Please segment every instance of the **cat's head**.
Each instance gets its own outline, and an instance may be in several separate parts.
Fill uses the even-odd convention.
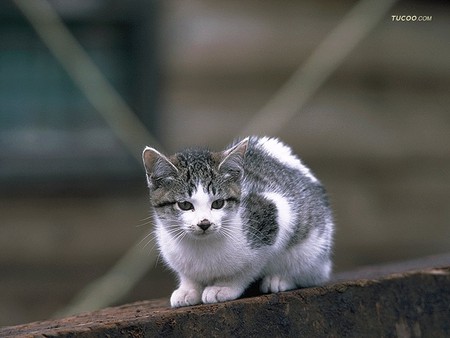
[[[214,152],[204,149],[190,149],[167,157],[153,148],[146,147],[143,153],[143,159],[150,191],[150,200],[156,216],[160,222],[174,237],[188,235],[198,238],[203,238],[211,234],[219,234],[226,235],[233,227],[234,220],[239,206],[241,194],[241,182],[243,174],[243,162],[249,139],[245,139],[230,148],[221,152]]]

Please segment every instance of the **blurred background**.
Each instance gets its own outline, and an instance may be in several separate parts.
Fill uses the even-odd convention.
[[[358,1],[237,1],[197,0],[182,1],[118,0],[50,1],[51,6],[82,48],[133,115],[132,123],[116,119],[94,104],[103,92],[94,75],[72,60],[72,74],[61,60],[73,57],[71,53],[55,55],[24,13],[23,1],[0,1],[0,325],[10,325],[49,318],[66,305],[88,284],[104,275],[135,243],[152,267],[131,291],[113,304],[169,296],[175,285],[175,279],[162,265],[151,260],[154,244],[147,235],[151,232],[145,178],[139,159],[143,146],[158,144],[167,154],[191,145],[207,145],[218,151],[239,135],[278,90],[355,5]],[[322,181],[328,190],[336,216],[335,271],[344,271],[363,265],[415,258],[450,251],[450,20],[450,7],[447,1],[399,1],[387,12],[294,116],[273,133],[263,128],[254,132],[279,137],[293,148]],[[432,17],[424,21],[393,21],[391,15],[411,15]],[[147,141],[133,135],[149,136]]]

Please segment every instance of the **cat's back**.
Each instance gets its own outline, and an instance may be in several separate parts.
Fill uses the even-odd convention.
[[[293,152],[291,148],[276,138],[251,136],[249,140],[248,146],[244,161],[244,171],[245,181],[249,184],[258,184],[280,185],[287,188],[300,185],[306,186],[313,185],[320,185],[320,183],[307,166],[305,166],[297,156]]]
[[[250,137],[244,159],[244,174],[242,186],[242,218],[246,220],[245,233],[247,239],[253,249],[269,245],[279,249],[298,244],[310,234],[313,228],[323,233],[332,233],[332,218],[325,190],[318,180],[293,152],[291,148],[275,138],[263,137]]]

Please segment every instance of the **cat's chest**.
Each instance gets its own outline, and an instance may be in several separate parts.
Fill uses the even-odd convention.
[[[232,273],[237,273],[248,267],[254,261],[253,252],[246,246],[245,241],[215,240],[210,241],[206,238],[202,240],[177,242],[171,240],[171,238],[165,235],[163,231],[159,236],[161,251],[168,264],[175,270],[183,273],[187,275],[191,275],[197,278],[200,276],[206,281],[225,275]]]

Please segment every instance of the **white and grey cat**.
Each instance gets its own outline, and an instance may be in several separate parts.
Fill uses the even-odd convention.
[[[324,188],[308,169],[292,152],[290,148],[275,138],[261,137],[249,137],[232,145],[226,151],[214,152],[201,148],[189,149],[167,157],[151,147],[144,148],[143,157],[156,227],[157,243],[165,261],[179,276],[179,287],[171,295],[171,306],[176,307],[207,303],[221,302],[238,298],[253,281],[261,280],[261,292],[276,292],[322,284],[329,279],[332,264],[330,257],[334,224]]]

